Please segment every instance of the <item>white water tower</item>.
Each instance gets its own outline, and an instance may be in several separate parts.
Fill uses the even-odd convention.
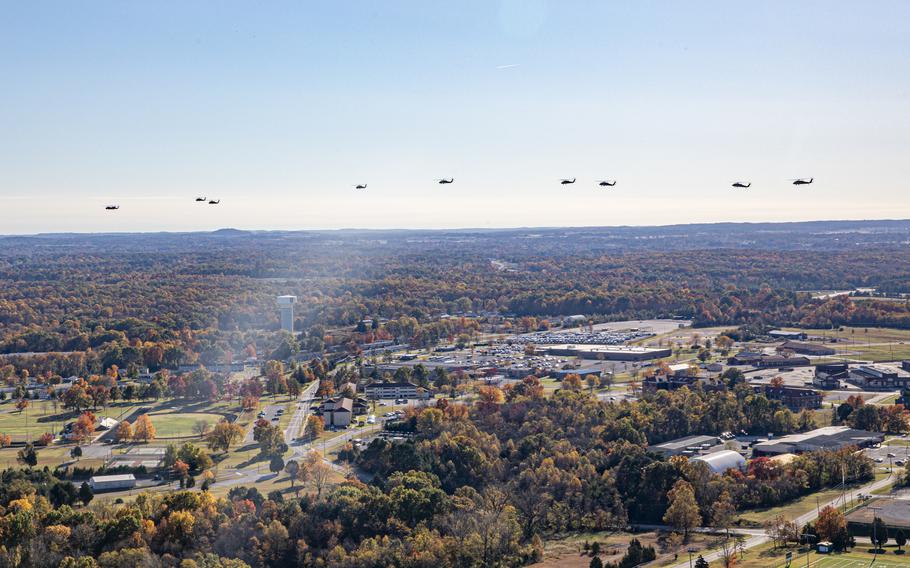
[[[294,306],[297,300],[297,296],[287,295],[277,297],[277,303],[280,310],[281,324],[281,329],[293,333],[294,331]]]

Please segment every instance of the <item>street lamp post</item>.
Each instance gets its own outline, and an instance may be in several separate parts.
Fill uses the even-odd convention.
[[[689,562],[690,568],[692,568],[692,554],[698,550],[693,547],[686,548],[689,555]]]

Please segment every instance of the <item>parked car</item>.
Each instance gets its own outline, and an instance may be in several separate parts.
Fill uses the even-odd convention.
[[[375,415],[371,415],[367,417],[366,422],[368,424],[374,424],[376,423],[376,419]]]

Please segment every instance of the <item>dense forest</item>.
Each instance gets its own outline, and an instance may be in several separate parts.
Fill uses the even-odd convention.
[[[768,225],[714,225],[647,228],[481,231],[367,231],[256,233],[229,230],[203,234],[99,235],[56,235],[0,238],[0,352],[16,365],[26,364],[11,354],[54,353],[36,369],[61,374],[100,373],[110,366],[144,365],[153,370],[185,363],[221,363],[259,353],[267,355],[281,343],[274,297],[280,294],[298,294],[297,327],[307,333],[300,348],[317,353],[337,339],[330,330],[354,325],[366,317],[398,322],[377,334],[425,346],[464,330],[438,323],[441,314],[477,314],[476,321],[525,317],[554,318],[577,313],[612,319],[679,316],[693,319],[696,325],[741,324],[827,326],[844,324],[910,327],[909,302],[896,296],[910,291],[910,249],[906,246],[910,222],[837,222]],[[848,289],[871,286],[894,297],[886,299],[815,299],[806,291]]]

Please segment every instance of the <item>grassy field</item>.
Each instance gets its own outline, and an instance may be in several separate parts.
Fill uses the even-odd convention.
[[[544,544],[544,560],[531,566],[535,568],[587,568],[592,560],[591,556],[584,552],[584,543],[599,542],[602,551],[599,556],[604,563],[618,562],[625,552],[631,539],[636,538],[645,546],[654,546],[658,558],[647,566],[660,567],[674,565],[687,560],[686,548],[697,549],[696,555],[710,549],[718,541],[714,536],[699,534],[692,534],[688,543],[672,545],[666,541],[667,533],[659,533],[651,531],[633,534],[622,532],[609,532],[583,533],[548,539]]]
[[[848,553],[820,554],[809,552],[808,561],[810,568],[865,568],[871,565],[877,568],[910,568],[910,557],[893,554],[897,549],[893,546],[885,546],[885,554],[874,555],[868,552],[869,544],[861,545]],[[786,560],[786,552],[792,552],[791,568],[801,568],[806,566],[806,552],[804,548],[792,547],[774,549],[769,543],[751,550],[747,551],[744,558],[738,559],[736,566],[740,568],[783,568],[787,565]],[[714,561],[711,565],[722,565],[721,561]],[[874,558],[875,562],[871,564]]]
[[[222,419],[221,415],[209,413],[192,413],[166,412],[154,413],[148,414],[156,428],[157,438],[199,437],[193,430],[196,423],[200,421],[204,421],[208,423],[209,429]]]
[[[14,441],[24,441],[28,438],[33,440],[46,432],[59,433],[64,424],[74,419],[76,415],[70,411],[63,408],[59,403],[55,405],[52,401],[38,400],[31,400],[28,409],[21,412],[16,410],[14,401],[7,401],[0,405],[0,433],[10,435]],[[96,412],[97,415],[119,417],[128,415],[138,406],[134,403],[120,402],[110,405],[102,411]]]
[[[794,331],[805,331],[811,335],[838,339],[838,343],[825,343],[829,346],[851,358],[864,359],[875,361],[892,361],[910,358],[910,330],[886,328],[865,328],[845,327],[842,331],[827,329],[816,329],[798,330],[794,328],[787,328]]]

